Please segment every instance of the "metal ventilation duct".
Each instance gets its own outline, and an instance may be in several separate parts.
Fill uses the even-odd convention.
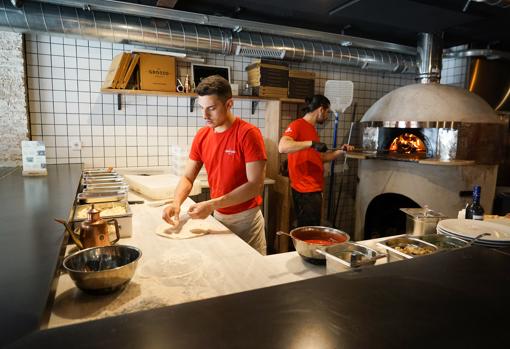
[[[419,73],[416,79],[422,83],[408,85],[394,90],[382,97],[371,106],[364,115],[360,122],[368,123],[372,126],[397,127],[402,128],[441,127],[453,127],[453,123],[459,122],[466,123],[485,123],[494,124],[501,123],[497,115],[487,102],[477,95],[459,87],[439,84],[441,68],[442,45],[435,41],[440,39],[430,34],[420,34],[418,42]]]
[[[170,49],[188,53],[212,53],[230,55],[237,53],[253,56],[254,52],[271,56],[280,54],[286,59],[301,62],[314,62],[347,65],[367,69],[394,72],[414,72],[416,67],[414,56],[401,54],[379,50],[350,47],[327,43],[259,33],[250,31],[235,32],[229,29],[139,16],[130,16],[114,13],[87,10],[71,7],[54,5],[38,2],[26,2],[22,8],[16,8],[8,0],[0,0],[0,30],[8,30],[21,33],[40,33],[60,35],[69,37],[101,40],[119,43],[145,45]]]

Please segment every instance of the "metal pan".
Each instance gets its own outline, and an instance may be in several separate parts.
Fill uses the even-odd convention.
[[[404,237],[397,237],[388,239],[376,244],[387,251],[388,261],[389,262],[413,258],[434,253],[438,251],[438,248],[434,245],[425,241],[414,238],[407,237],[403,236]]]
[[[278,235],[287,235],[291,237],[295,248],[299,255],[306,261],[315,264],[325,264],[326,260],[324,255],[317,253],[317,249],[322,250],[326,250],[328,247],[340,244],[348,241],[350,237],[348,234],[340,230],[328,227],[318,226],[306,226],[293,229],[289,234],[282,232],[277,232]]]

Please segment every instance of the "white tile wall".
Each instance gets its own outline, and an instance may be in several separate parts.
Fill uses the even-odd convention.
[[[466,58],[447,58],[442,60],[441,83],[444,84],[453,85],[458,87],[465,88],[466,86],[469,69],[469,60]],[[452,48],[454,50],[463,50],[467,49],[467,45],[462,45]]]
[[[116,95],[100,94],[100,88],[113,56],[122,51],[132,50],[135,46],[83,40],[78,40],[41,35],[27,35],[27,75],[32,138],[46,142],[48,164],[63,163],[83,163],[87,166],[166,166],[170,164],[169,146],[177,144],[184,146],[190,144],[196,132],[204,124],[197,107],[190,113],[189,98],[153,96],[122,96],[122,109],[118,111]],[[252,116],[250,100],[236,100],[233,111],[237,115],[263,129],[265,103],[260,103]],[[234,79],[245,74],[242,68],[251,61],[211,55],[207,57],[207,64],[231,65]],[[190,72],[190,63],[178,62],[178,73],[181,80]],[[82,149],[78,151],[71,150],[70,145],[76,140],[82,141]]]

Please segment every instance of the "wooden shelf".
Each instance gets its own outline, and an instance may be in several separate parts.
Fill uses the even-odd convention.
[[[182,93],[174,92],[154,91],[138,90],[116,89],[101,89],[101,93],[117,94],[126,95],[154,95],[161,96],[184,97],[198,97],[198,95],[194,93]],[[256,96],[233,96],[234,99],[260,100],[278,100],[285,103],[297,103],[295,104],[305,103],[303,99],[283,98],[262,97]]]

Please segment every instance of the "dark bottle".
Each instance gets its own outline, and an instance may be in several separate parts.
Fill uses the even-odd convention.
[[[473,190],[472,199],[472,203],[467,206],[466,208],[466,212],[465,219],[483,220],[484,210],[480,203],[481,187],[479,186],[474,186]]]

